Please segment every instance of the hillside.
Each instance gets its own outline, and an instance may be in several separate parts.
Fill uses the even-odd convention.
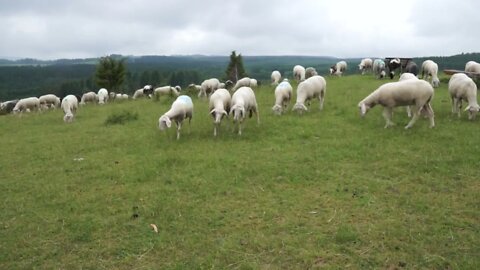
[[[142,100],[81,107],[73,124],[64,124],[61,110],[0,117],[0,165],[0,186],[2,190],[0,229],[2,240],[0,246],[0,269],[319,269],[480,269],[479,225],[478,136],[479,119],[468,121],[464,112],[461,118],[452,115],[444,76],[432,102],[437,127],[429,130],[427,119],[420,118],[411,131],[403,128],[409,120],[403,108],[397,108],[394,117],[396,126],[385,130],[381,106],[374,107],[362,120],[356,103],[387,80],[377,80],[370,76],[353,75],[340,78],[328,76],[324,111],[319,111],[317,99],[313,101],[308,112],[300,116],[289,111],[280,117],[272,114],[273,88],[266,84],[256,90],[261,125],[247,118],[241,138],[234,133],[232,123],[223,123],[217,138],[213,138],[213,128],[206,101],[193,97],[195,111],[191,126],[184,124],[180,140],[176,141],[174,127],[163,134],[157,129],[158,117],[169,108],[173,98],[163,96],[160,101]],[[106,124],[107,119],[126,114],[139,116],[121,124]],[[158,233],[154,233],[150,224],[157,225]]]

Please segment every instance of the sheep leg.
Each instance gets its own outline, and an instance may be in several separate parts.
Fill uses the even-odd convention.
[[[406,108],[408,118],[411,118],[412,117],[411,108],[412,107],[408,106]]]
[[[319,109],[321,110],[323,109],[324,97],[324,92],[322,91],[319,96],[319,104],[320,102]]]
[[[241,135],[242,133],[242,122],[239,122],[238,127],[238,135]]]
[[[457,111],[457,114],[459,118],[461,117],[462,101],[461,99],[456,99],[457,101],[457,109],[456,107]]]
[[[177,124],[177,133],[176,131],[177,135],[177,140],[179,140],[180,136],[180,131],[182,124],[181,122],[176,122]]]
[[[260,124],[259,113],[256,107],[254,110],[254,111],[256,115],[257,121],[257,125],[259,125]]]
[[[391,118],[392,120],[393,109],[388,107],[385,107],[383,113],[383,115],[386,121],[386,126],[385,124],[384,128],[388,128],[388,127],[396,125],[392,122]]]
[[[420,115],[421,111],[423,107],[421,107],[415,106],[415,110],[413,112],[413,116],[409,123],[405,127],[405,129],[407,129],[411,128],[418,119]]]
[[[428,118],[429,118],[430,122],[430,123],[429,127],[432,128],[435,126],[434,119],[434,113],[430,103],[428,103],[424,105],[424,109]]]
[[[457,103],[456,98],[452,96],[451,98],[452,100],[452,112],[453,114],[456,113]]]

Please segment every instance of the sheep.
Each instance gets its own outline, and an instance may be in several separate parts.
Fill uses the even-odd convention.
[[[278,85],[281,79],[281,74],[278,70],[274,70],[273,72],[272,70],[271,79],[271,84],[274,85]]]
[[[293,94],[293,89],[289,82],[288,83],[288,79],[284,79],[284,81],[278,85],[275,89],[275,104],[272,108],[273,112],[277,115],[281,115],[287,108],[288,104],[288,102],[289,104]]]
[[[228,81],[225,81],[225,89],[230,90],[234,87],[235,84],[230,80],[226,80]]]
[[[211,79],[204,80],[201,84],[201,88],[199,93],[198,96],[199,98],[203,97],[207,97],[213,93],[213,92],[219,88],[220,82],[219,80],[215,78],[211,78]]]
[[[393,79],[395,75],[395,70],[401,67],[401,60],[398,58],[394,58],[389,61],[387,65],[389,72],[390,79]]]
[[[474,61],[470,61],[466,63],[465,67],[465,71],[467,72],[480,73],[480,64]]]
[[[56,108],[60,107],[60,98],[53,94],[46,94],[48,95],[43,95],[39,97],[40,107],[49,109],[49,107]]]
[[[421,70],[422,70],[421,75],[422,79],[428,80],[428,77],[431,77],[431,82],[432,86],[436,88],[439,87],[440,82],[437,75],[438,71],[438,66],[434,61],[430,60],[426,60],[422,63]]]
[[[0,104],[0,114],[7,114],[12,112],[19,100],[17,99],[15,100],[6,101],[1,103]]]
[[[70,123],[73,121],[76,111],[78,108],[78,100],[76,96],[72,95],[68,95],[62,100],[61,104],[61,108],[65,114],[63,119],[65,123]]]
[[[307,67],[305,73],[305,79],[307,79],[313,76],[318,75],[318,74],[315,68],[311,67]]]
[[[176,135],[177,141],[180,137],[180,130],[184,119],[189,118],[189,125],[191,124],[191,120],[193,116],[193,107],[194,109],[193,103],[190,97],[186,95],[179,95],[176,99],[172,104],[170,109],[159,118],[158,124],[159,130],[163,131],[167,128],[171,127],[172,120],[174,121],[177,127],[176,131],[177,137]]]
[[[462,100],[467,102],[468,104],[465,110],[469,113],[468,119],[473,120],[480,109],[480,107],[477,102],[477,87],[474,81],[469,77],[465,74],[461,73],[456,73],[450,78],[448,86],[448,90],[452,101],[452,113],[457,113],[458,117],[460,117],[460,110],[462,106]]]
[[[178,88],[169,86],[165,86],[161,87],[155,88],[153,92],[156,99],[158,100],[161,95],[169,95],[178,97],[179,95]]]
[[[231,108],[229,114],[229,115],[233,115],[233,121],[236,126],[238,126],[238,135],[242,135],[242,124],[246,117],[247,112],[251,118],[254,112],[257,118],[257,124],[260,123],[258,107],[254,91],[249,87],[244,87],[239,88],[232,96],[231,104]]]
[[[40,108],[40,102],[38,98],[36,97],[30,97],[28,98],[20,99],[16,104],[12,111],[13,111],[14,114],[16,114],[20,112],[29,112],[34,110],[38,111]]]
[[[256,89],[258,86],[258,82],[257,80],[252,78],[250,81],[250,86],[252,89]]]
[[[358,66],[360,71],[363,76],[367,71],[372,71],[373,63],[372,59],[370,58],[363,58]]]
[[[399,81],[410,80],[418,80],[418,79],[415,74],[406,72],[406,73],[401,74]],[[406,106],[407,116],[410,118],[412,116],[411,111],[411,106]]]
[[[342,75],[347,69],[347,63],[344,61],[339,61],[334,65],[330,67],[330,74],[333,75],[342,76]]]
[[[364,117],[368,110],[380,103],[384,108],[383,115],[386,121],[385,129],[394,125],[392,119],[393,107],[413,105],[413,116],[405,128],[406,129],[410,129],[419,117],[421,112],[425,112],[430,121],[430,128],[435,127],[434,118],[434,113],[430,103],[433,98],[434,93],[434,89],[428,82],[421,80],[414,80],[413,79],[396,82],[387,83],[382,85],[361,101],[358,104],[361,116]]]
[[[217,129],[220,125],[221,121],[224,116],[227,117],[231,106],[231,95],[227,89],[222,88],[217,90],[210,96],[209,103],[209,108],[210,114],[214,121],[214,136],[217,136]]]
[[[406,65],[404,71],[406,73],[411,73],[415,75],[416,77],[418,74],[418,68],[416,63],[412,61],[409,61]]]
[[[380,79],[384,78],[386,74],[385,69],[385,62],[381,59],[375,59],[373,65],[373,70],[374,76],[375,76],[379,79]]]
[[[240,88],[243,87],[249,87],[253,89],[257,87],[257,81],[258,80],[247,77],[244,77],[236,82],[235,86],[233,87],[233,91],[235,91]]]
[[[88,102],[92,102],[93,103],[98,102],[98,98],[96,93],[91,91],[91,92],[84,93],[81,98],[80,105],[84,105]]]
[[[128,94],[124,94],[118,93],[116,94],[114,99],[117,101],[119,101],[128,100],[129,98]]]
[[[322,110],[325,96],[326,92],[326,82],[324,78],[320,75],[316,75],[300,83],[297,87],[297,95],[296,104],[293,106],[292,111],[296,111],[301,114],[309,109],[305,105],[305,101],[309,104],[311,99],[315,98],[319,98],[319,109]]]
[[[297,82],[304,81],[305,79],[305,75],[306,71],[304,67],[300,65],[295,65],[293,69],[293,75],[295,80],[297,80]]]
[[[109,97],[107,89],[103,88],[99,89],[99,90],[97,94],[98,98],[98,103],[101,105],[105,104],[108,100],[108,96]]]

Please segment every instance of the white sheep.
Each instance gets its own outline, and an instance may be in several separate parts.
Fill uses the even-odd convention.
[[[421,78],[427,80],[430,76],[431,81],[430,81],[433,87],[439,87],[439,83],[440,83],[437,73],[438,73],[438,66],[434,61],[430,60],[426,60],[422,63],[421,70],[422,70],[421,74]]]
[[[40,106],[47,109],[51,107],[53,108],[57,108],[60,107],[60,98],[53,94],[46,94],[48,95],[43,95],[39,97]]]
[[[210,114],[214,121],[214,136],[217,136],[217,128],[219,128],[221,121],[224,116],[227,117],[231,106],[231,95],[227,89],[222,88],[217,90],[210,96],[209,103],[209,108]]]
[[[372,71],[373,65],[373,60],[370,58],[363,58],[358,66],[360,71],[363,76],[367,71]]]
[[[434,93],[434,89],[428,82],[421,80],[403,80],[403,81],[387,83],[382,85],[364,99],[358,103],[361,116],[364,117],[368,110],[378,104],[382,105],[384,108],[383,115],[386,121],[385,129],[395,124],[392,121],[393,108],[400,106],[407,106],[411,105],[413,108],[413,116],[412,118],[405,128],[410,129],[420,116],[421,112],[425,112],[427,117],[430,119],[430,128],[434,128],[434,113],[430,103],[433,98]]]
[[[40,109],[40,102],[38,98],[36,97],[30,97],[28,98],[20,99],[16,104],[14,108],[13,109],[13,113],[15,114],[20,112],[24,112],[37,111]]]
[[[386,74],[385,67],[386,69],[385,62],[381,59],[375,59],[373,65],[373,70],[374,76],[375,76],[380,79],[384,78]]]
[[[324,78],[319,75],[311,77],[300,83],[297,87],[297,95],[296,104],[293,106],[292,111],[297,111],[298,113],[302,113],[308,110],[305,104],[306,101],[309,106],[311,99],[315,98],[319,98],[319,109],[322,110],[326,92],[326,82]]]
[[[176,124],[177,128],[176,132],[177,136],[177,141],[180,137],[180,130],[184,119],[189,118],[189,124],[191,124],[191,120],[193,116],[193,103],[190,97],[185,95],[180,95],[172,104],[170,109],[159,118],[158,126],[161,131],[163,131],[167,128],[170,128],[173,120]]]
[[[193,83],[189,85],[188,85],[187,89],[193,90],[199,93],[200,93],[201,89],[201,86],[199,85],[193,84]]]
[[[101,106],[102,105],[106,103],[107,103],[109,95],[107,89],[103,88],[100,88],[97,94],[98,98],[98,102]]]
[[[255,113],[257,118],[257,124],[261,123],[260,122],[258,108],[254,91],[249,87],[241,87],[232,95],[231,108],[229,114],[232,115],[233,113],[233,121],[236,126],[238,126],[238,134],[241,135],[242,133],[242,124],[246,117],[247,113],[249,114],[249,117],[252,117],[253,113]]]
[[[304,81],[305,79],[305,75],[306,71],[304,67],[300,65],[295,65],[293,69],[293,76],[295,80],[300,81]]]
[[[335,64],[336,65],[331,66],[330,71],[330,73],[331,75],[342,76],[343,74],[347,69],[347,63],[344,61],[340,61]]]
[[[465,74],[461,73],[456,73],[450,78],[448,86],[448,90],[452,101],[452,113],[457,113],[459,118],[462,105],[462,101],[467,101],[468,105],[464,111],[468,111],[469,115],[468,118],[471,120],[475,119],[476,114],[480,109],[480,107],[477,102],[477,87],[474,81],[469,77]]]
[[[278,115],[280,115],[285,111],[286,111],[288,104],[289,104],[293,94],[293,89],[289,82],[288,83],[288,79],[284,79],[284,81],[279,84],[275,89],[275,104],[272,108],[273,112]]]
[[[118,101],[128,100],[129,98],[128,94],[124,94],[118,93],[115,96],[115,100]]]
[[[68,95],[62,100],[61,105],[61,107],[64,113],[64,119],[63,117],[64,122],[69,123],[73,121],[76,111],[78,108],[78,100],[76,96],[72,95]]]
[[[306,70],[305,74],[305,78],[307,79],[313,76],[318,75],[318,74],[315,68],[311,67],[307,67]]]
[[[240,88],[243,87],[249,87],[253,89],[257,87],[258,85],[257,81],[258,80],[247,77],[244,77],[236,82],[235,86],[233,87],[233,91],[235,91]]]
[[[153,93],[156,99],[158,100],[160,96],[165,95],[169,95],[178,97],[179,95],[178,88],[169,86],[163,86],[154,89]]]
[[[220,85],[220,81],[219,80],[215,78],[211,78],[211,79],[204,80],[201,84],[201,88],[199,93],[198,96],[199,98],[203,97],[207,97],[213,93],[214,91],[218,89]]]
[[[90,92],[84,93],[81,98],[80,105],[84,105],[88,102],[92,102],[93,103],[98,102],[98,98],[96,93],[91,91]]]
[[[465,67],[465,71],[468,72],[479,73],[480,75],[480,63],[478,63],[474,61],[470,61],[466,63]]]
[[[399,81],[410,80],[418,80],[418,79],[415,75],[415,74],[410,73],[406,72],[400,75]],[[407,115],[409,118],[412,117],[411,108],[411,106],[406,106]]]
[[[273,72],[272,70],[271,79],[271,84],[274,85],[278,85],[281,79],[281,74],[278,70],[274,70]]]

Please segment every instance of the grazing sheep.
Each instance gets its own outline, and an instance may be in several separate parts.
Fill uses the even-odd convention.
[[[172,120],[174,121],[177,127],[176,133],[177,141],[180,137],[180,131],[182,124],[183,120],[187,118],[189,119],[189,124],[191,124],[191,120],[193,116],[193,103],[190,97],[185,95],[180,95],[172,104],[170,109],[159,118],[158,126],[161,131],[163,131],[167,128],[171,127]]]
[[[344,61],[340,61],[335,64],[336,65],[331,66],[330,71],[330,73],[331,75],[342,76],[343,74],[347,69],[347,63]]]
[[[383,115],[386,121],[385,129],[386,128],[393,126],[392,117],[394,107],[411,105],[413,108],[413,117],[404,129],[410,129],[419,117],[422,111],[425,112],[430,121],[430,128],[434,128],[434,113],[430,103],[434,94],[434,90],[430,84],[422,80],[415,80],[411,79],[397,82],[386,83],[382,85],[364,99],[358,103],[361,116],[364,117],[368,110],[378,104],[382,105],[384,108]]]
[[[366,58],[362,59],[359,65],[358,65],[362,75],[369,71],[372,71],[373,66],[373,62],[371,58]]]
[[[467,72],[480,73],[480,63],[478,63],[474,61],[470,61],[466,63],[465,67],[465,71]]]
[[[304,67],[300,65],[295,65],[293,69],[293,76],[296,81],[300,82],[305,80],[305,75],[306,71]]]
[[[12,111],[13,111],[14,114],[21,112],[29,112],[34,110],[37,111],[40,109],[40,102],[38,98],[36,97],[30,97],[28,98],[20,99],[16,104]]]
[[[281,115],[284,111],[286,111],[288,104],[289,104],[293,94],[293,89],[289,82],[288,83],[288,79],[284,79],[284,81],[278,85],[275,89],[275,104],[272,108],[273,112],[277,115]]]
[[[121,101],[128,100],[129,98],[128,94],[122,94],[118,93],[116,94],[114,99],[117,101]]]
[[[107,103],[109,95],[107,89],[103,88],[99,89],[97,96],[98,96],[98,103],[101,105],[105,104],[106,103]]]
[[[319,109],[322,110],[325,96],[326,92],[326,81],[322,76],[316,75],[300,83],[297,88],[297,95],[296,104],[294,105],[292,110],[301,113],[308,110],[305,104],[306,101],[309,106],[311,99],[315,98],[319,98]]]
[[[313,76],[318,75],[318,74],[315,68],[311,67],[307,67],[306,70],[305,75],[305,79],[307,79]]]
[[[209,108],[210,114],[214,121],[214,136],[217,136],[217,128],[219,128],[221,121],[224,116],[227,117],[231,106],[231,95],[227,89],[222,88],[217,90],[210,96],[209,103]]]
[[[228,81],[225,81],[225,89],[230,90],[234,87],[235,84],[230,80],[226,80]]]
[[[415,75],[416,77],[418,74],[418,68],[416,63],[412,61],[409,61],[406,65],[404,71],[406,73],[411,73]]]
[[[380,79],[384,78],[386,74],[385,69],[385,62],[381,59],[375,59],[373,65],[373,72],[375,76],[379,79]]]
[[[56,108],[60,107],[60,98],[53,94],[46,94],[48,95],[43,95],[39,97],[40,107],[49,109],[47,108],[53,107],[51,108]]]
[[[201,88],[201,86],[199,85],[193,84],[193,83],[189,85],[188,85],[187,89],[194,90],[198,92],[200,92]]]
[[[153,91],[155,99],[157,100],[163,95],[169,95],[178,97],[179,95],[178,88],[169,86],[165,86],[161,87],[155,88],[155,90]]]
[[[440,83],[439,79],[437,75],[438,71],[438,66],[434,61],[430,60],[425,60],[422,64],[421,70],[422,70],[421,74],[421,78],[427,80],[429,76],[431,80],[432,81],[430,81],[433,87],[439,87],[439,83]]]
[[[88,92],[82,95],[80,103],[80,105],[84,105],[88,102],[92,102],[93,103],[98,102],[98,98],[96,93],[91,91],[92,92]]]
[[[398,58],[394,58],[389,61],[387,67],[388,67],[390,79],[393,79],[395,74],[395,70],[401,67],[401,60]]]
[[[211,78],[211,79],[204,80],[201,84],[201,88],[199,93],[198,96],[199,98],[203,97],[207,97],[213,93],[214,91],[218,89],[220,85],[220,81],[219,80],[215,78]]]
[[[261,123],[260,122],[258,108],[254,91],[249,87],[241,87],[232,95],[231,108],[229,114],[233,114],[233,120],[235,125],[238,126],[238,134],[241,135],[242,133],[242,124],[248,112],[250,118],[253,114],[254,112],[257,117],[257,124]]]
[[[154,89],[152,85],[145,85],[143,88],[143,94],[149,98],[151,98],[153,94]]]
[[[19,100],[17,99],[15,100],[6,101],[1,103],[0,104],[0,114],[7,114],[12,112]]]
[[[61,108],[65,114],[63,119],[65,123],[70,123],[73,121],[76,111],[78,108],[78,100],[76,96],[72,95],[68,95],[62,100],[61,104]]]
[[[274,85],[278,85],[281,79],[281,74],[278,70],[274,70],[273,72],[272,70],[271,79],[271,84]]]
[[[257,87],[257,81],[258,80],[247,77],[244,77],[236,82],[235,86],[233,87],[233,91],[235,91],[240,88],[243,87],[249,87],[253,89]]]
[[[400,75],[399,81],[410,80],[418,80],[418,78],[412,73],[404,73]],[[411,106],[406,106],[407,115],[409,118],[412,117],[411,108]]]
[[[449,81],[448,88],[450,96],[452,100],[452,113],[457,113],[459,118],[462,105],[462,101],[467,101],[468,105],[465,110],[469,113],[468,119],[473,120],[480,109],[480,107],[477,102],[477,87],[474,81],[469,77],[465,74],[461,73],[457,73],[452,75]]]

